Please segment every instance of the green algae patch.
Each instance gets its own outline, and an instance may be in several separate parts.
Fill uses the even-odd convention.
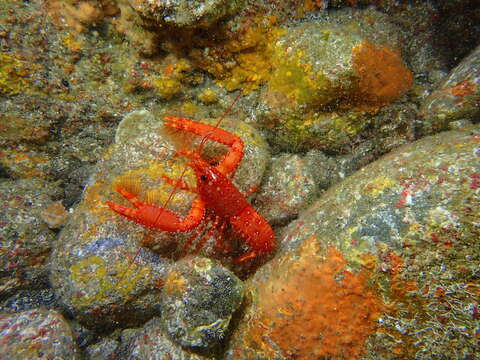
[[[325,149],[332,151],[342,151],[343,147],[350,142],[371,124],[372,120],[368,112],[361,111],[341,112],[310,112],[307,114],[302,114],[283,108],[281,115],[273,112],[268,114],[270,120],[278,124],[280,128],[274,135],[277,139],[277,144],[285,144],[291,150],[302,151],[310,148]]]
[[[277,64],[272,74],[268,84],[270,91],[281,94],[291,102],[297,105],[320,106],[325,106],[337,96],[333,83],[329,80],[325,74],[313,70],[311,64],[308,63],[304,51],[298,50],[293,54],[289,54],[283,47],[277,45],[271,62]]]

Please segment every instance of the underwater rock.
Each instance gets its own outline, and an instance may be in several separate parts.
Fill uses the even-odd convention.
[[[317,189],[314,175],[303,159],[297,155],[284,154],[273,160],[270,169],[267,173],[265,182],[258,193],[255,200],[255,205],[260,213],[271,223],[275,223],[284,222],[296,216],[300,210],[305,208],[313,199],[316,194]]]
[[[88,355],[88,359],[91,360],[116,359],[116,351],[119,346],[119,341],[111,339],[104,339],[99,342],[89,346],[86,348],[86,352]]]
[[[8,313],[12,313],[17,312],[28,310],[35,308],[53,308],[55,305],[55,298],[53,290],[48,288],[36,290],[37,289],[24,290],[20,291],[9,297],[3,300],[0,304],[0,312]]]
[[[45,119],[41,116],[33,116],[33,114],[28,114],[31,116],[25,116],[26,114],[22,114],[15,108],[11,105],[1,104],[0,107],[2,111],[8,111],[0,115],[2,126],[0,130],[0,146],[18,147],[21,144],[44,144],[50,138],[50,133],[53,129],[53,119]]]
[[[281,253],[257,272],[246,284],[251,303],[233,336],[227,359],[239,360],[346,358],[360,357],[364,359],[459,359],[474,358],[477,351],[478,321],[478,271],[480,263],[480,201],[478,192],[480,187],[480,130],[478,126],[466,130],[441,133],[401,147],[365,167],[331,188],[317,201],[286,228],[280,237]]]
[[[374,116],[380,108],[399,98],[412,86],[413,76],[403,63],[400,52],[402,48],[402,32],[387,20],[385,16],[372,10],[359,10],[352,16],[350,12],[337,11],[327,20],[306,21],[292,28],[275,43],[272,56],[273,72],[261,97],[260,116],[272,142],[285,150],[314,148],[331,151],[341,151],[353,146],[357,138],[373,125],[379,122]]]
[[[93,223],[94,216],[79,208],[82,213],[74,213],[73,218],[61,232],[59,245],[52,254],[50,264],[52,268],[50,279],[60,304],[86,327],[98,330],[107,330],[120,324],[126,326],[139,324],[158,312],[158,306],[160,297],[157,282],[165,276],[168,261],[154,256],[144,249],[138,250],[138,246],[131,240],[127,239],[114,228]]]
[[[394,6],[398,4],[395,0],[353,0],[355,1],[349,0],[331,0],[327,2],[330,7],[353,7],[351,6],[360,7],[373,6],[377,7],[384,8],[391,6]]]
[[[441,26],[442,30],[439,31],[439,12],[437,7],[437,3],[427,2],[419,2],[412,6],[398,6],[390,11],[391,21],[400,25],[410,33],[406,40],[405,47],[405,53],[408,60],[409,68],[415,73],[415,87],[423,86],[427,92],[444,76],[448,73],[448,63],[444,54],[435,42],[431,42],[430,39],[440,37],[443,30],[443,22]],[[423,94],[418,95],[423,96]]]
[[[368,278],[367,273],[353,273],[348,270],[347,263],[338,250],[332,249],[325,251],[316,243],[316,238],[312,237],[294,252],[274,260],[259,271],[249,283],[248,289],[253,295],[251,300],[252,304],[245,318],[241,320],[239,329],[234,333],[232,343],[226,358],[247,360],[288,359],[313,360],[327,358],[356,358],[361,354],[365,339],[373,333],[376,327],[376,321],[382,308],[381,299],[367,284]]]
[[[420,130],[422,134],[431,134],[448,128],[449,123],[458,120],[464,120],[477,121],[480,114],[480,45],[471,54],[461,61],[449,74],[439,87],[425,100],[420,109],[421,119]]]
[[[55,239],[55,233],[50,230],[42,218],[42,212],[61,196],[62,192],[58,185],[39,179],[22,179],[18,180],[5,180],[0,182],[0,200],[2,204],[2,210],[0,214],[0,243],[1,247],[0,258],[0,275],[2,279],[0,287],[0,293],[6,294],[20,287],[40,287],[45,284],[48,272],[45,266],[46,261]]]
[[[303,159],[310,172],[312,172],[315,183],[318,190],[321,191],[328,189],[333,184],[339,181],[345,177],[345,173],[343,171],[344,166],[339,166],[340,162],[331,157],[328,156],[319,150],[313,149],[306,153]]]
[[[309,151],[303,158],[307,166],[312,173],[316,186],[320,193],[326,190],[331,186],[341,181],[363,166],[375,160],[378,156],[378,150],[373,142],[364,142],[353,150],[350,154],[333,156],[327,156],[319,150],[314,149]]]
[[[179,28],[187,27],[191,28],[202,27],[208,27],[223,17],[233,14],[243,6],[244,0],[197,0],[193,1],[189,0],[158,1],[140,0],[128,0],[131,6],[144,18],[155,21],[156,25],[167,25]]]
[[[0,314],[0,327],[2,330],[2,340],[0,343],[0,354],[4,357],[13,360],[35,359],[39,358],[52,359],[79,359],[79,353],[76,347],[70,327],[61,314],[52,310],[36,309],[13,314]]]
[[[243,298],[243,283],[231,272],[214,261],[206,258],[191,257],[178,261],[170,271],[165,283],[162,301],[162,327],[174,342],[184,347],[204,349],[220,344],[224,338],[229,326],[232,315],[239,307]]]
[[[192,353],[182,349],[181,347],[172,342],[161,328],[161,322],[159,318],[154,318],[147,322],[141,330],[137,331],[128,329],[122,332],[122,343],[126,344],[120,358],[131,360],[155,359],[184,360],[209,360],[209,358]]]

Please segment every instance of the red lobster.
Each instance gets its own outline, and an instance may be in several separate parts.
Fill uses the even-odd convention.
[[[198,250],[223,220],[228,221],[250,247],[250,251],[234,260],[240,262],[274,251],[275,245],[275,237],[272,229],[269,224],[249,203],[244,196],[234,185],[228,176],[233,177],[244,154],[243,150],[244,144],[240,138],[220,128],[182,118],[166,116],[164,125],[177,129],[190,132],[203,137],[229,146],[230,150],[215,167],[200,157],[201,144],[197,152],[187,151],[182,151],[177,154],[186,156],[191,160],[188,164],[194,171],[197,183],[196,188],[191,190],[182,180],[174,180],[163,176],[164,180],[173,185],[197,194],[188,215],[183,219],[173,212],[165,208],[143,203],[134,195],[122,188],[114,189],[128,200],[136,208],[130,208],[108,201],[107,205],[116,212],[141,225],[155,229],[171,232],[186,232],[198,228],[185,245],[186,249],[198,234],[204,229],[208,221],[213,221],[213,226],[209,231],[199,242],[196,247]],[[219,229],[221,233],[225,225],[224,221]],[[205,217],[206,209],[210,210],[210,215]],[[199,226],[204,218],[204,223]]]

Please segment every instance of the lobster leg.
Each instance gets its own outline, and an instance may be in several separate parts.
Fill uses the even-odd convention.
[[[198,242],[195,247],[194,253],[197,254],[216,229],[217,228],[220,221],[219,217],[215,217],[212,223],[210,228],[206,234],[202,236],[202,237]]]
[[[189,249],[199,234],[204,230],[208,223],[210,219],[210,217],[211,216],[207,215],[206,219],[197,227],[195,231],[188,239],[184,244],[184,255],[186,255]]]
[[[212,235],[214,231],[218,229],[218,234],[216,237],[216,242],[215,246],[225,251],[232,251],[228,246],[223,245],[222,240],[222,236],[227,223],[223,221],[217,216],[208,215],[203,222],[199,226],[196,230],[185,243],[184,247],[185,255],[193,242],[201,232],[203,232],[208,223],[211,223],[211,226],[207,233],[202,236],[195,246],[193,253],[196,254],[199,252],[205,243]]]
[[[258,253],[253,250],[241,256],[234,259],[234,262],[238,264],[251,259],[254,258],[259,255]]]
[[[246,197],[250,195],[251,193],[255,192],[258,188],[258,186],[256,185],[254,185],[252,186],[243,193],[244,197]]]
[[[218,231],[218,235],[216,241],[216,246],[221,249],[227,252],[230,252],[232,249],[228,246],[224,245],[223,240],[224,229],[225,229],[227,223],[224,220],[220,226],[219,230]]]
[[[177,129],[187,131],[230,147],[231,151],[226,155],[225,155],[221,161],[216,167],[221,173],[226,175],[235,172],[243,156],[244,143],[239,137],[220,128],[178,117],[166,116],[165,119],[165,125]],[[188,156],[188,152],[179,152],[182,153]]]
[[[187,216],[183,219],[168,209],[141,202],[135,195],[122,188],[114,189],[136,207],[134,208],[124,206],[108,201],[106,203],[111,209],[137,223],[151,228],[171,232],[185,232],[194,229],[201,221],[205,214],[205,204],[202,199],[198,196],[193,200],[192,206]]]

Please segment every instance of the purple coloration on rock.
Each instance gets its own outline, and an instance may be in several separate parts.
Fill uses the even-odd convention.
[[[37,359],[79,359],[79,354],[76,348],[71,329],[61,314],[52,310],[36,309],[13,314],[7,314],[0,315],[0,330],[1,334],[0,343],[0,358],[12,360]]]

